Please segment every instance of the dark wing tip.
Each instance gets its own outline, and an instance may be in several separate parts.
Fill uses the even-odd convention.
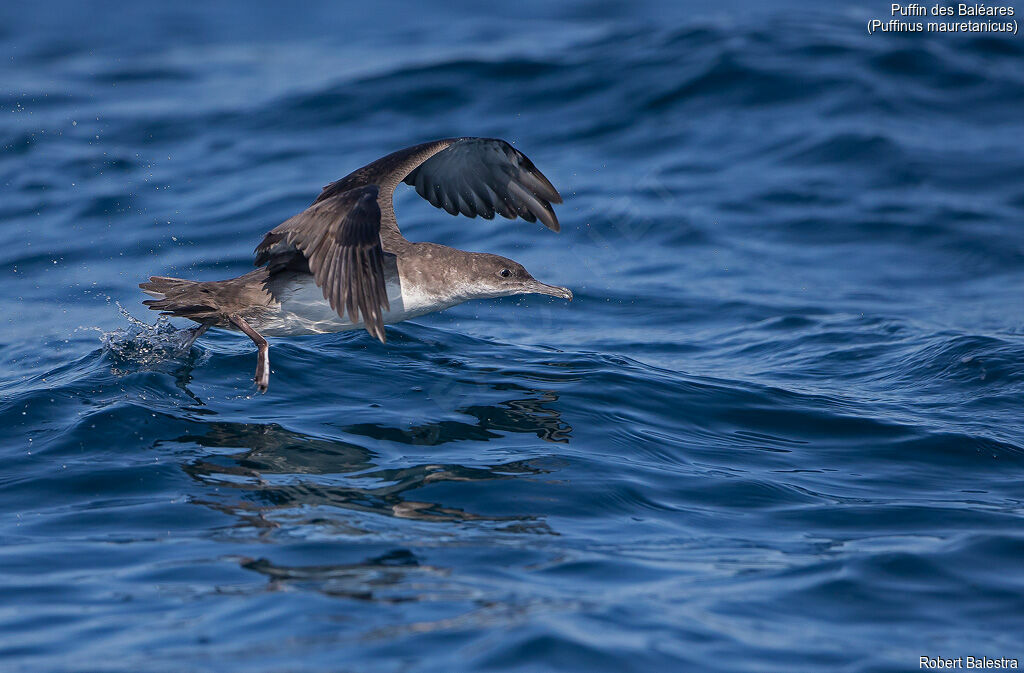
[[[561,204],[563,200],[559,192],[550,181],[535,165],[526,155],[510,146],[510,149],[516,154],[523,172],[529,176],[531,190],[537,195],[542,197],[552,204]]]
[[[382,344],[386,344],[386,333],[383,324],[378,325],[374,324],[372,330],[369,323],[365,323],[367,324],[367,331],[375,338],[379,340]]]

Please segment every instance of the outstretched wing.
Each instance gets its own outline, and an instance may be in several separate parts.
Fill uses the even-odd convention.
[[[469,217],[480,216],[491,220],[496,213],[508,219],[520,217],[529,222],[540,221],[551,230],[559,231],[560,227],[552,206],[562,202],[560,195],[551,183],[526,156],[501,139],[464,138],[453,143],[446,149],[434,155],[409,173],[404,179],[407,184],[415,186],[417,193],[434,205],[454,215],[460,213]]]
[[[510,219],[519,217],[534,223],[537,219],[556,232],[560,227],[551,205],[563,202],[560,195],[550,182],[527,157],[503,140],[467,137],[442,139],[403,149],[383,157],[324,187],[315,204],[352,189],[369,184],[380,185],[378,204],[382,213],[382,229],[387,243],[400,236],[394,214],[392,199],[394,189],[402,181],[414,186],[418,193],[434,205],[455,214],[492,219],[496,213]]]
[[[255,250],[257,266],[267,265],[272,272],[288,265],[296,254],[302,254],[317,285],[332,308],[342,317],[346,314],[356,324],[361,317],[367,331],[382,342],[386,341],[381,310],[389,310],[384,271],[384,255],[380,238],[381,214],[377,201],[379,191],[377,185],[367,185],[336,194],[320,201],[271,230]]]

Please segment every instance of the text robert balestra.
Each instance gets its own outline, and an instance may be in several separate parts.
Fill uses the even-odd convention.
[[[921,656],[919,660],[919,668],[933,670],[964,669],[1019,669],[1017,658],[999,658],[963,656],[953,658]]]

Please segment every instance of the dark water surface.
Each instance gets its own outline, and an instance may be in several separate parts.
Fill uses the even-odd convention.
[[[866,34],[866,19],[888,12],[888,3],[562,4],[527,0],[487,10],[474,3],[320,5],[7,3],[0,8],[0,461],[0,669],[7,671],[916,671],[920,655],[1024,657],[1024,300],[1024,37]],[[261,233],[304,207],[326,182],[403,145],[455,134],[510,138],[563,192],[560,236],[537,225],[452,218],[404,190],[396,204],[408,237],[513,256],[542,280],[574,289],[571,305],[544,296],[476,302],[390,328],[387,346],[359,333],[273,340],[271,392],[261,397],[250,386],[256,355],[248,338],[215,330],[184,355],[174,328],[133,324],[116,305],[153,324],[135,285],[152,273],[213,280],[246,272]]]

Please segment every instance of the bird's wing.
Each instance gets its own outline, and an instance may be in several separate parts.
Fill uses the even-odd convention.
[[[527,157],[504,140],[468,137],[443,139],[404,149],[382,158],[325,187],[317,202],[357,186],[370,183],[380,185],[379,205],[382,212],[382,227],[387,235],[400,235],[394,215],[392,200],[394,188],[402,181],[414,186],[420,195],[434,205],[454,215],[460,213],[469,217],[481,216],[491,220],[496,213],[511,220],[520,217],[530,222],[540,221],[555,232],[561,228],[551,205],[563,202],[558,191]]]
[[[292,265],[297,254],[302,256],[324,297],[340,316],[347,314],[352,323],[358,323],[361,317],[367,331],[382,342],[386,340],[381,310],[389,310],[384,271],[384,254],[380,240],[381,212],[378,206],[379,187],[371,184],[336,194],[313,205],[271,230],[255,250],[257,266],[267,265],[271,272]]]
[[[489,220],[497,213],[508,219],[520,217],[529,222],[540,221],[551,230],[558,231],[560,227],[552,206],[563,201],[551,183],[526,156],[503,140],[479,138],[463,138],[428,159],[405,177],[404,182],[414,186],[419,194],[435,206],[444,209],[454,215],[460,213],[469,217],[481,216]]]

